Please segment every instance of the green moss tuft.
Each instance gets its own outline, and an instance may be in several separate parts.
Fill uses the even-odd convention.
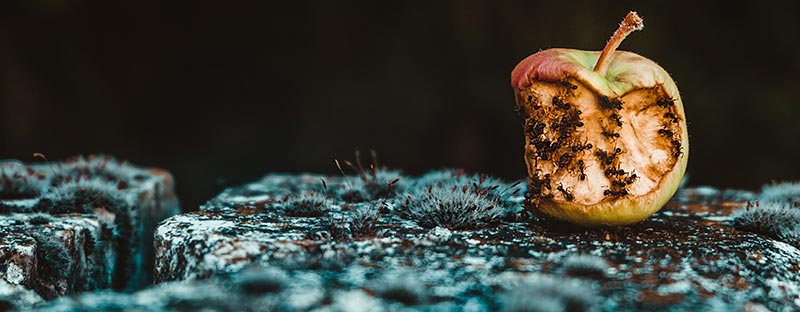
[[[758,202],[755,204],[739,210],[733,214],[732,225],[739,229],[760,234],[782,241],[800,248],[800,208],[793,203],[781,201],[776,202]]]
[[[0,162],[0,200],[28,199],[38,197],[46,188],[45,175],[33,170],[21,163],[9,161]]]
[[[531,274],[504,294],[501,298],[502,310],[510,312],[526,312],[530,311],[543,312],[570,311],[600,311],[600,299],[592,288],[588,285],[572,279],[558,278],[552,276],[540,274]]]
[[[492,198],[484,191],[477,190],[467,185],[440,185],[417,188],[406,196],[405,201],[400,203],[394,211],[402,217],[412,220],[422,227],[427,228],[441,227],[458,230],[479,228],[502,218],[506,213],[502,207],[498,206],[497,200]]]
[[[318,193],[312,191],[312,192],[287,197],[281,206],[287,216],[296,217],[319,217],[327,215],[329,208],[328,200],[325,195]]]

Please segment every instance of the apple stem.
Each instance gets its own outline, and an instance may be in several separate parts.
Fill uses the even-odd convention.
[[[628,13],[620,24],[619,27],[608,41],[605,46],[593,70],[604,77],[607,72],[611,54],[618,48],[621,43],[628,35],[634,31],[644,29],[644,24],[643,20],[636,12],[632,11]]]

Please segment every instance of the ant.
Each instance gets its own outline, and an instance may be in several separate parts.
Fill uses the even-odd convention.
[[[564,188],[562,184],[559,184],[559,186],[557,188],[565,197],[568,201],[572,201],[574,199],[574,195],[570,192]]]
[[[563,102],[561,99],[556,96],[554,96],[552,100],[552,103],[558,108],[563,110],[567,110],[569,109],[571,105],[568,103]]]
[[[546,189],[551,190],[551,185],[550,176],[552,176],[548,173],[549,174],[545,174],[544,176],[545,188],[548,188]]]
[[[679,119],[674,113],[668,112],[670,113],[665,113],[663,117],[666,118],[670,119],[673,123],[678,123]]]
[[[558,162],[559,167],[566,167],[572,159],[573,159],[574,155],[568,152],[566,152],[560,156]]]
[[[536,148],[536,153],[539,158],[543,160],[550,160],[552,154],[556,152],[561,146],[559,142],[552,142],[546,139],[542,140],[537,140],[532,143]]]
[[[617,126],[621,127],[622,126],[621,117],[620,115],[616,113],[612,113],[609,117],[615,122]]]
[[[561,126],[558,130],[559,133],[558,138],[559,141],[564,140],[570,137],[571,133],[571,132],[569,128],[565,126]]]
[[[616,157],[617,155],[621,153],[621,149],[619,148],[615,148],[615,152],[611,153],[601,150],[599,150],[595,152],[595,156],[597,157],[607,165],[610,165]]]
[[[625,187],[627,184],[623,181],[612,181],[612,186]]]
[[[622,102],[618,99],[610,99],[610,98],[606,96],[602,96],[601,98],[600,96],[600,104],[601,108],[608,109],[614,109],[621,110],[622,108]]]
[[[551,191],[550,180],[550,174],[546,174],[541,178],[539,178],[539,174],[535,173],[529,180],[530,186],[528,194],[533,195],[537,197],[542,197],[542,193],[545,188]]]
[[[597,157],[603,162],[608,165],[610,165],[613,160],[613,156],[609,155],[610,154],[606,152],[601,150],[599,150],[595,152],[595,156]]]
[[[661,99],[657,101],[657,104],[659,107],[666,108],[666,107],[674,105],[674,99]]]
[[[665,127],[663,128],[658,130],[658,133],[666,137],[671,137],[675,134],[674,133],[673,131],[668,129]]]
[[[527,101],[526,102],[531,105],[534,110],[537,110],[541,108],[541,107],[538,103],[538,101],[534,101],[534,99],[532,95],[528,95],[527,97]]]
[[[618,138],[621,136],[619,135],[621,134],[612,132],[605,130],[603,130],[602,133],[605,137],[612,138]]]
[[[578,168],[581,172],[581,174],[577,177],[580,178],[582,182],[583,181],[586,180],[586,172],[583,171],[586,170],[586,163],[583,162],[583,159],[579,159],[581,160],[578,160]]]
[[[566,87],[570,89],[575,90],[579,87],[578,86],[570,83],[571,82],[565,81],[560,81],[561,84]]]
[[[624,175],[626,172],[622,169],[616,169],[608,168],[610,169],[606,169],[604,173],[605,173],[606,176],[619,175]]]
[[[593,148],[593,146],[591,143],[587,143],[589,144],[572,146],[572,148],[571,148],[573,152],[577,152]]]
[[[638,178],[637,174],[633,173],[633,174],[629,176],[625,179],[625,183],[629,185],[630,184],[631,184]]]
[[[613,191],[608,189],[604,190],[604,192],[603,194],[607,196],[609,195],[614,196],[624,196],[628,194],[628,193],[627,189],[624,188],[619,191]]]
[[[683,155],[681,143],[679,140],[674,139],[673,138],[672,143],[675,147],[675,151],[673,152],[673,156],[675,157],[679,157],[682,153]]]
[[[585,162],[582,160],[578,160],[578,165],[580,172],[579,178],[582,182],[583,181],[586,179],[585,168]]]
[[[567,114],[561,119],[561,123],[565,125],[566,126],[574,126],[578,127],[583,126],[583,124],[580,120],[580,114],[582,114],[582,110],[574,110],[567,112]]]

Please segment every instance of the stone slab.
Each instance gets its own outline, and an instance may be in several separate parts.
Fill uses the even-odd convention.
[[[180,211],[174,191],[174,183],[169,173],[163,170],[137,167],[105,156],[78,157],[57,163],[31,164],[8,160],[0,162],[0,276],[4,282],[0,287],[13,287],[0,292],[0,301],[16,307],[12,299],[2,293],[17,294],[19,288],[32,291],[44,300],[51,300],[59,296],[97,289],[114,288],[119,290],[139,288],[152,280],[152,234],[157,222]]]
[[[162,222],[155,233],[157,282],[200,280],[222,274],[235,274],[253,265],[284,270],[291,275],[316,276],[320,295],[313,296],[299,290],[307,303],[301,310],[326,310],[337,300],[362,300],[377,307],[422,310],[445,310],[455,307],[479,310],[515,309],[527,306],[579,307],[583,310],[598,311],[629,310],[712,311],[766,308],[775,311],[800,309],[800,251],[797,246],[733,226],[734,213],[758,198],[756,193],[732,190],[724,191],[708,187],[682,189],[667,206],[651,218],[630,226],[602,229],[577,228],[545,218],[523,204],[523,196],[510,190],[520,187],[490,178],[437,172],[418,178],[402,177],[392,185],[397,191],[381,198],[370,199],[369,191],[354,202],[349,195],[359,178],[323,177],[319,175],[269,175],[258,181],[227,190],[201,207],[200,211],[171,217]],[[436,187],[437,183],[462,183],[466,189],[477,188],[488,179],[504,191],[493,200],[505,210],[502,216],[464,230],[451,222],[435,228],[408,212],[410,198]],[[320,193],[328,210],[316,217],[289,216],[287,205],[303,204],[314,210]],[[375,206],[380,208],[372,231],[360,236],[354,222]],[[389,179],[375,184],[390,185]]]

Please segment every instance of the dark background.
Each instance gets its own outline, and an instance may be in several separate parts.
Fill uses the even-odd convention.
[[[518,61],[541,48],[566,47],[599,51],[628,10],[636,10],[645,18],[646,30],[631,35],[620,48],[637,52],[665,66],[679,85],[688,117],[691,138],[690,183],[753,189],[771,180],[798,179],[800,152],[800,6],[797,1],[710,2],[562,1],[282,1],[244,5],[221,2],[128,1],[2,0],[0,8],[0,157],[33,161],[32,152],[42,152],[52,160],[78,154],[107,153],[135,163],[169,169],[175,176],[184,209],[192,209],[228,185],[242,183],[268,172],[317,172],[336,174],[333,158],[352,159],[354,150],[377,149],[383,163],[413,174],[440,167],[459,167],[512,179],[524,177],[521,119],[516,115],[508,76]]]

